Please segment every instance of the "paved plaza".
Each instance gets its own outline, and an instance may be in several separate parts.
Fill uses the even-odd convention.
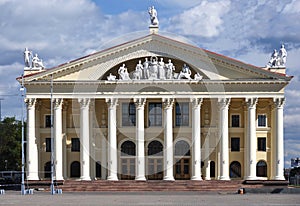
[[[106,205],[115,206],[124,205],[133,206],[137,205],[146,206],[153,205],[157,206],[161,205],[180,206],[191,206],[196,205],[207,206],[220,205],[243,206],[251,206],[258,205],[263,206],[290,205],[288,206],[296,205],[300,205],[300,194],[246,194],[242,195],[238,194],[202,193],[196,192],[130,192],[116,192],[110,193],[106,192],[66,193],[59,195],[51,195],[47,192],[36,192],[32,195],[21,196],[18,192],[13,192],[9,191],[4,195],[0,196],[0,205],[17,205],[28,206],[41,205],[45,206],[72,205]]]

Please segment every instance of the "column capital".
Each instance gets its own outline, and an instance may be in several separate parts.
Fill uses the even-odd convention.
[[[80,102],[80,108],[84,108],[89,106],[90,102],[90,99],[88,98],[81,98],[79,99],[78,100],[79,104]]]
[[[174,99],[172,98],[163,98],[162,100],[164,109],[171,109],[172,108],[174,103]]]
[[[248,108],[256,108],[256,105],[258,101],[258,98],[246,98],[246,103]]]
[[[113,98],[106,98],[105,101],[106,99],[106,103],[107,103],[109,108],[115,108],[117,106],[118,100],[119,99]]]
[[[53,98],[54,109],[61,109],[62,108],[63,100],[64,99],[59,98],[55,98],[54,100]]]
[[[218,103],[219,109],[229,108],[227,107],[229,106],[231,99],[229,98],[218,98]]]
[[[197,108],[197,107],[202,105],[203,99],[204,98],[191,98],[190,101],[192,104],[192,108]]]
[[[136,109],[140,109],[144,108],[145,102],[146,104],[146,99],[144,98],[134,98],[134,104],[135,102]]]
[[[285,98],[283,97],[281,98],[273,98],[274,106],[276,108],[283,108],[285,104]]]
[[[24,100],[28,108],[32,108],[35,107],[36,102],[37,102],[36,98],[27,98]]]

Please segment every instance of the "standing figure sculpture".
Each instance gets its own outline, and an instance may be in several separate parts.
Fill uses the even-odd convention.
[[[147,57],[146,56],[145,61],[143,64],[143,76],[144,74],[143,78],[145,79],[148,79],[149,77],[149,62]]]
[[[165,78],[165,72],[166,74],[165,69],[165,64],[162,57],[161,59],[160,57],[160,62],[158,64],[159,75],[159,79],[164,80]]]
[[[167,70],[166,73],[166,79],[173,79],[173,71],[175,71],[175,68],[172,62],[171,63],[171,59],[169,59],[167,64],[166,65]]]
[[[139,60],[138,64],[136,66],[135,70],[133,74],[133,79],[139,80],[143,78],[143,65],[141,64],[141,60]]]
[[[287,56],[287,52],[284,46],[284,44],[282,44],[278,54],[279,58],[279,64],[277,65],[281,66],[285,66]]]
[[[24,53],[24,59],[25,67],[31,68],[30,67],[30,59],[32,56],[32,52],[27,49],[29,48],[25,48]]]
[[[158,18],[157,16],[157,12],[155,8],[153,7],[155,6],[153,6],[148,9],[149,16],[150,14],[151,25],[154,26],[158,26],[159,24]]]

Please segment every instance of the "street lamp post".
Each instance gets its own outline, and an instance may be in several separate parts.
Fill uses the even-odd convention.
[[[24,148],[24,142],[25,144],[24,137],[24,93],[25,95],[24,83],[23,74],[22,76],[22,84],[20,89],[22,98],[22,111],[21,113],[22,117],[21,115],[22,127],[22,138],[21,142],[22,150],[22,167],[21,184],[21,195],[25,195],[26,194],[25,190],[24,177],[25,161]]]

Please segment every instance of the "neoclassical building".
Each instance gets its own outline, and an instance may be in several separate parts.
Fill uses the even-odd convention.
[[[126,179],[139,180],[178,180],[182,179],[201,180],[217,179],[221,180],[240,179],[254,180],[259,179],[283,180],[284,154],[283,112],[284,102],[284,89],[293,77],[285,75],[285,68],[282,63],[263,68],[244,63],[158,34],[157,27],[151,26],[149,35],[113,47],[66,63],[50,69],[44,69],[42,62],[37,58],[30,63],[30,52],[27,48],[24,53],[26,59],[25,64],[24,75],[17,80],[26,87],[27,128],[26,176],[28,180],[39,180],[49,178],[51,169],[51,137],[53,137],[54,176],[56,180],[76,179],[87,180],[95,179],[120,180]]]

